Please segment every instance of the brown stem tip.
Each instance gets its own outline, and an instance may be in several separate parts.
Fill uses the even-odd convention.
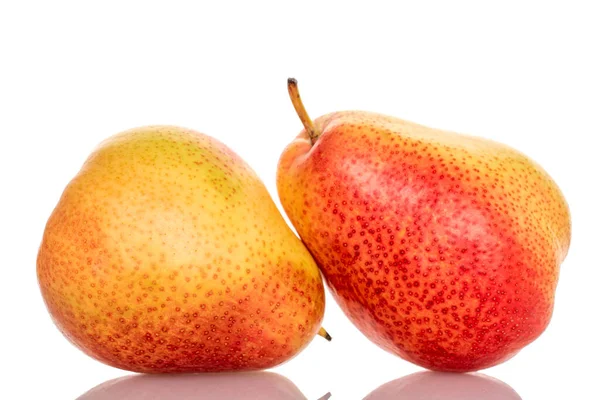
[[[318,135],[317,134],[314,125],[307,112],[300,97],[297,80],[293,78],[288,78],[287,82],[288,90],[289,95],[296,112],[309,136],[312,145],[316,140]]]
[[[331,394],[329,391],[328,393],[323,396],[317,400],[326,400],[330,399],[332,395]]]
[[[322,327],[321,327],[318,332],[318,335],[324,338],[329,341],[333,340],[332,339],[332,338],[326,330]]]

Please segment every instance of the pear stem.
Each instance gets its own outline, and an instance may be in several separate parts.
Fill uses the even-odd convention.
[[[321,336],[327,340],[330,341],[332,340],[332,338],[326,330],[322,327],[321,327],[318,332],[318,335]]]
[[[297,80],[293,78],[288,78],[287,84],[288,88],[288,92],[291,100],[296,112],[300,119],[304,127],[310,138],[311,144],[314,144],[317,138],[317,134],[313,123],[309,116],[304,106],[299,93]]]

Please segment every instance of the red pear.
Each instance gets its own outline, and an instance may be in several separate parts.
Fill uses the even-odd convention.
[[[505,145],[480,138],[430,128],[389,116],[357,111],[330,113],[311,122],[300,100],[294,79],[288,81],[291,98],[305,128],[284,151],[279,162],[277,182],[279,195],[284,209],[322,271],[334,297],[350,319],[367,337],[384,349],[421,366],[439,371],[473,371],[493,366],[510,358],[542,333],[550,321],[560,265],[567,253],[570,240],[570,217],[566,202],[558,187],[541,167],[523,154]]]

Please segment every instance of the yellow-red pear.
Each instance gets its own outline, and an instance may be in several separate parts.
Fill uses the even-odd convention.
[[[319,330],[324,310],[324,295],[321,276],[310,254],[286,224],[261,181],[243,160],[224,145],[211,137],[187,129],[165,126],[153,126],[130,130],[105,140],[91,155],[75,178],[69,183],[46,226],[37,261],[37,275],[44,300],[56,325],[70,341],[90,356],[115,367],[140,372],[186,372],[268,369],[287,360],[305,347]]]

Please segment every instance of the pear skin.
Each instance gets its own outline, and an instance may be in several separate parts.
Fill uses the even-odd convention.
[[[440,371],[472,371],[490,367],[509,359],[543,332],[551,318],[560,265],[567,253],[570,241],[570,217],[566,201],[555,183],[540,166],[523,154],[505,145],[480,138],[430,128],[400,119],[368,112],[352,111],[327,114],[311,122],[302,106],[295,81],[289,80],[290,95],[305,128],[283,152],[278,167],[277,186],[282,205],[294,226],[320,267],[334,297],[349,318],[369,339],[384,349],[418,365]]]
[[[324,293],[321,275],[310,254],[286,224],[259,178],[242,159],[224,145],[211,137],[186,129],[169,126],[150,126],[124,132],[106,140],[93,152],[77,175],[68,185],[47,224],[37,259],[37,275],[43,298],[56,325],[73,344],[89,355],[114,367],[140,372],[189,372],[254,370],[273,367],[291,358],[303,349],[319,331],[324,309]]]

